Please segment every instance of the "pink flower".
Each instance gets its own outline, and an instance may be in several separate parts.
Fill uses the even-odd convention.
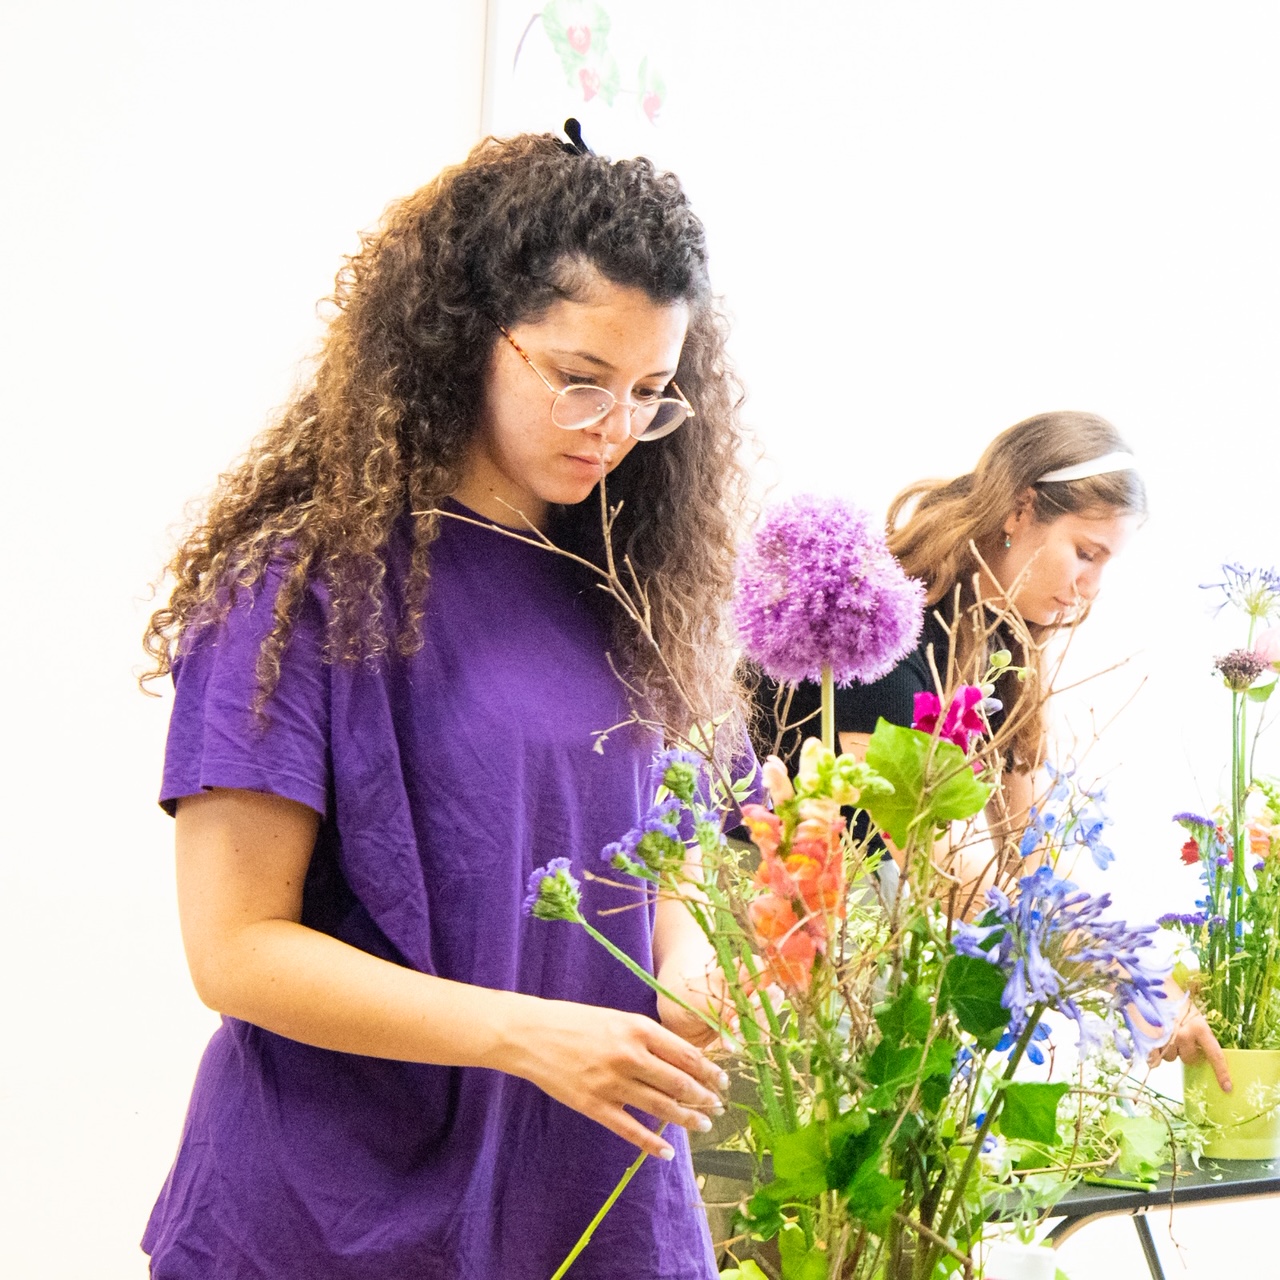
[[[1280,671],[1280,628],[1271,628],[1261,633],[1256,640],[1252,651],[1267,665],[1276,671]]]
[[[773,801],[774,805],[778,806],[794,798],[794,789],[785,766],[776,755],[770,755],[761,766],[761,776],[763,784]]]
[[[938,723],[941,706],[939,696],[930,692],[917,692],[914,696],[913,728],[931,735],[937,732],[939,737],[953,743],[967,754],[973,740],[986,732],[987,725],[979,709],[984,699],[983,691],[975,686],[963,685],[955,692],[939,732]]]

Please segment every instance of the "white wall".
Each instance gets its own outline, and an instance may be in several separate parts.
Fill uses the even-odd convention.
[[[1196,588],[1224,558],[1276,564],[1277,253],[1280,14],[1269,4],[945,2],[769,5],[760,0],[615,0],[611,38],[625,76],[647,55],[667,81],[656,126],[624,92],[613,108],[577,99],[536,26],[512,76],[509,47],[495,49],[487,121],[497,130],[553,127],[573,109],[601,152],[647,151],[682,174],[710,230],[715,278],[735,319],[733,351],[750,392],[747,411],[770,456],[760,473],[780,490],[835,488],[875,508],[917,474],[963,470],[995,431],[1045,407],[1081,407],[1110,416],[1144,458],[1154,515],[1111,579],[1072,659],[1082,673],[1136,652],[1130,665],[1073,700],[1070,721],[1084,726],[1091,702],[1103,721],[1148,679],[1090,761],[1110,782],[1120,862],[1109,876],[1129,913],[1153,915],[1191,900],[1168,813],[1213,802],[1225,736],[1208,661],[1233,643]],[[195,1063],[212,1020],[189,992],[173,912],[169,825],[154,805],[167,706],[134,692],[145,585],[167,553],[167,529],[285,397],[341,255],[387,203],[465,152],[480,127],[484,5],[380,1],[346,5],[53,0],[0,13],[5,174],[3,379],[7,712],[1,941],[11,1046],[1,1068],[0,1271],[17,1276],[135,1278],[145,1273],[135,1242],[172,1155]],[[1093,1227],[1071,1246],[1101,1278],[1139,1273],[1132,1241]],[[1249,1217],[1180,1229],[1205,1276],[1211,1235],[1245,1250]],[[515,39],[537,6],[493,5],[495,40]]]
[[[18,1280],[140,1280],[147,1270],[137,1242],[174,1152],[196,1063],[214,1020],[191,993],[178,937],[172,887],[171,824],[155,805],[168,703],[136,692],[146,587],[168,555],[167,531],[281,402],[319,330],[314,311],[360,228],[373,225],[386,203],[462,156],[479,135],[484,4],[369,0],[359,5],[155,0],[3,6],[4,247],[1,411],[4,423],[5,727],[3,882],[4,1055],[0,1060],[0,1273]]]

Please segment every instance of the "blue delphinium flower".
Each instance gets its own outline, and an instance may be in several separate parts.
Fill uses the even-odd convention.
[[[997,889],[987,891],[991,909],[975,924],[958,924],[953,943],[956,952],[998,964],[1008,975],[1001,1003],[1011,1013],[1008,1034],[1017,1039],[1024,1033],[1031,1008],[1043,1006],[1073,1018],[1081,1028],[1083,1044],[1085,1030],[1083,1000],[1110,1013],[1117,1045],[1130,1058],[1160,1043],[1134,1019],[1134,1011],[1155,1029],[1164,1029],[1168,1017],[1161,982],[1167,971],[1149,965],[1141,953],[1151,947],[1156,925],[1134,926],[1102,918],[1110,905],[1110,894],[1090,895],[1044,866],[1019,881],[1020,893],[1014,902]]]

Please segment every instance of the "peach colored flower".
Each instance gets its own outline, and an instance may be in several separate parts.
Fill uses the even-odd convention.
[[[1273,846],[1280,832],[1276,827],[1269,826],[1256,819],[1249,821],[1246,825],[1250,851],[1255,858],[1264,859],[1270,856]]]
[[[775,942],[784,937],[800,923],[789,901],[770,893],[765,893],[751,902],[748,908],[748,915],[758,938],[767,943]]]
[[[776,807],[794,798],[795,792],[785,766],[776,755],[770,755],[761,766],[761,776],[763,784],[769,793]]]
[[[752,803],[742,806],[742,817],[753,841],[766,859],[777,851],[782,837],[782,829],[780,821],[776,815],[761,805]]]

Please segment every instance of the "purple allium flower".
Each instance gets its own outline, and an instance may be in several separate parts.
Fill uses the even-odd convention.
[[[580,916],[580,884],[570,871],[570,859],[563,857],[550,859],[546,866],[534,870],[527,883],[528,894],[522,905],[523,914],[545,920],[577,920]]]
[[[1215,659],[1214,667],[1223,677],[1228,687],[1236,692],[1243,692],[1249,689],[1268,666],[1264,658],[1253,650],[1237,649]]]
[[[923,622],[923,586],[907,576],[887,548],[882,530],[868,513],[841,500],[800,495],[767,512],[740,558],[735,598],[735,618],[747,655],[776,681],[820,680],[823,666],[831,667],[836,683],[871,682],[886,674],[916,644]]]
[[[1110,894],[1090,895],[1043,866],[1019,881],[1020,895],[1014,903],[1001,893],[988,891],[991,908],[976,924],[958,924],[953,943],[955,951],[999,966],[1008,974],[1001,1004],[1010,1011],[1009,1035],[1021,1036],[1033,1005],[1043,1005],[1068,1015],[1085,1031],[1083,1002],[1103,1007],[1116,1025],[1117,1044],[1131,1057],[1158,1044],[1131,1016],[1134,1009],[1157,1030],[1167,1025],[1169,1015],[1160,1005],[1168,999],[1160,984],[1167,971],[1149,967],[1141,952],[1151,947],[1155,925],[1135,927],[1102,918],[1110,903]]]

